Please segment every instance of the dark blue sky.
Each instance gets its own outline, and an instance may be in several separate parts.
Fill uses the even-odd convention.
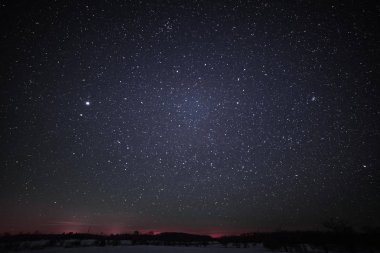
[[[121,233],[135,230],[150,231],[175,230],[189,232],[220,234],[279,229],[316,229],[329,218],[342,219],[357,227],[380,224],[379,121],[380,114],[378,82],[379,78],[379,4],[367,5],[359,1],[342,2],[324,1],[206,1],[2,1],[0,8],[0,83],[0,150],[0,220],[2,231],[90,232]]]

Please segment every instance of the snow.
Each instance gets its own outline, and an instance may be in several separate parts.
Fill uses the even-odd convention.
[[[51,241],[47,240],[40,240],[38,241],[26,241],[21,243],[20,246],[22,248],[36,249],[40,249],[46,247],[49,243]]]
[[[89,239],[85,240],[81,240],[80,245],[80,246],[89,247],[87,246],[92,246],[96,244],[96,240],[92,239]]]
[[[111,247],[113,246],[101,247],[89,247],[67,248],[48,248],[37,251],[40,253],[104,253],[170,253],[174,252],[183,253],[235,253],[246,252],[257,253],[270,252],[277,253],[266,249],[259,245],[252,248],[225,248],[219,245],[204,247],[191,247],[169,246],[151,246],[139,245],[137,246],[119,246]],[[20,253],[30,252],[32,251],[17,251]]]

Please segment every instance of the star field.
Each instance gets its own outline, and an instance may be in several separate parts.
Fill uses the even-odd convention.
[[[64,1],[4,1],[0,7],[1,30],[0,105],[1,130],[0,135],[0,198],[2,231],[93,232],[116,233],[132,231],[162,231],[171,230],[215,234],[237,233],[258,230],[319,228],[324,221],[332,217],[342,218],[357,226],[380,225],[379,122],[380,113],[378,88],[379,58],[379,4],[367,5],[357,1],[346,2],[282,1]]]

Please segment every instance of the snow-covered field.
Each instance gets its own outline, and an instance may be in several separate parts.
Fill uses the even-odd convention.
[[[200,247],[190,247],[168,246],[119,246],[111,247],[113,246],[101,247],[91,247],[69,248],[48,248],[40,250],[26,251],[16,251],[20,253],[30,252],[39,253],[172,253],[176,252],[181,253],[234,253],[247,252],[256,253],[271,252],[276,253],[266,249],[259,245],[252,248],[225,248],[221,246],[215,245],[216,246]]]

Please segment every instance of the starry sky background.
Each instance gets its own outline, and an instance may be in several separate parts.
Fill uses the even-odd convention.
[[[328,219],[334,217],[345,219],[355,226],[380,225],[379,120],[379,36],[378,32],[380,5],[361,1],[200,1],[0,1],[0,86],[0,230],[16,233],[21,231],[118,233],[134,231],[180,231],[197,233],[222,234],[281,229],[315,229]]]

